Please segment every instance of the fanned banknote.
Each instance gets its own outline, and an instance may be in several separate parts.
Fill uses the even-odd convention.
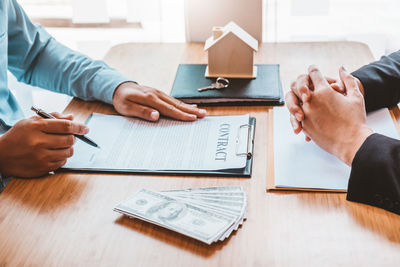
[[[208,244],[219,241],[221,241],[230,236],[233,231],[236,231],[246,218],[246,210],[247,200],[246,195],[241,186],[229,186],[225,187],[196,188],[181,190],[172,190],[157,192],[146,189],[142,189],[137,192],[129,199],[117,205],[114,210],[128,216],[140,219],[160,226],[193,238]]]

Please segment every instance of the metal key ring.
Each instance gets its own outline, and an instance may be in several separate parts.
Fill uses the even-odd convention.
[[[229,80],[225,78],[221,77],[218,77],[216,80],[216,84],[220,86],[222,88],[227,88],[229,85]]]

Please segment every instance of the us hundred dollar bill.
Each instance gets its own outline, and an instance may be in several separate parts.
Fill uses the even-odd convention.
[[[190,203],[185,203],[174,198],[163,194],[145,189],[141,189],[131,198],[117,205],[114,210],[123,214],[145,220],[188,236],[209,244],[219,239],[224,232],[236,223],[236,218],[222,214],[214,213],[200,207],[196,207]]]
[[[193,188],[182,190],[167,190],[162,192],[184,192],[199,193],[203,193],[226,192],[242,192],[243,190],[244,189],[240,186],[227,186],[223,187],[216,187],[198,188]]]

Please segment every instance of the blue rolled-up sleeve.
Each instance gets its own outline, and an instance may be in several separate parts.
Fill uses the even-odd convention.
[[[42,27],[33,24],[15,0],[11,0],[9,5],[8,20],[8,68],[15,75],[19,81],[50,90],[78,97],[84,100],[99,100],[107,103],[112,104],[112,98],[115,90],[120,84],[133,80],[124,76],[101,60],[93,60],[86,56],[70,49],[58,42],[45,31]]]

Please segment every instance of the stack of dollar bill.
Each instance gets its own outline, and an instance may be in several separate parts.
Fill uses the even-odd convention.
[[[233,231],[237,230],[246,218],[246,195],[240,186],[197,188],[182,190],[172,190],[157,192],[146,189],[142,189],[137,192],[129,199],[117,205],[114,210],[130,217],[137,218],[166,228],[209,244],[223,240],[230,236]]]

